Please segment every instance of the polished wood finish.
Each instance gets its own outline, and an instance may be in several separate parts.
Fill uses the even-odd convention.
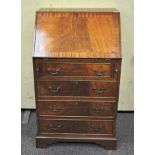
[[[38,110],[39,116],[57,116],[70,117],[79,116],[77,117],[83,116],[87,117],[90,116],[95,117],[111,117],[113,118],[115,113],[114,112],[114,105],[117,104],[113,101],[92,101],[93,100],[87,101],[76,101],[78,100],[72,101],[59,101],[55,100],[57,101],[38,101]]]
[[[59,9],[49,10],[44,9],[36,12],[35,38],[34,41],[33,64],[34,74],[35,92],[37,116],[37,129],[36,146],[40,148],[46,147],[57,142],[93,142],[102,146],[108,149],[116,149],[116,124],[119,90],[119,86],[121,67],[121,56],[119,12],[116,10],[105,10],[93,11],[88,9],[87,11],[81,10],[60,11]]]
[[[44,78],[50,78],[54,76],[92,76],[106,78],[111,77],[111,72],[112,64],[108,63],[102,63],[104,64],[98,63],[100,64],[93,63],[95,64],[89,63],[50,63],[52,62],[48,63],[49,62],[45,63],[41,63],[37,65],[39,66],[38,76]]]
[[[61,12],[51,11],[53,12],[45,11],[39,11],[36,15],[36,27],[35,36],[34,57],[45,57],[68,58],[121,58],[120,51],[120,38],[119,12]]]
[[[40,126],[39,130],[40,134],[44,134],[49,133],[47,134],[64,133],[81,133],[88,134],[103,134],[105,136],[112,136],[113,132],[113,124],[114,124],[113,120],[106,120],[102,121],[94,120],[86,120],[68,119],[53,119],[55,120],[47,119],[41,119],[40,122]]]
[[[107,149],[115,150],[117,145],[117,139],[113,137],[105,137],[100,135],[99,137],[95,135],[96,136],[92,135],[85,136],[83,135],[78,135],[77,137],[77,134],[69,134],[61,135],[59,134],[58,136],[52,135],[53,136],[47,135],[43,135],[43,136],[41,135],[36,137],[36,147],[39,148],[45,148],[52,144],[54,144],[58,142],[80,142],[95,143],[101,146],[102,146]]]
[[[119,81],[120,69],[120,59],[95,59],[80,59],[72,58],[68,59],[48,58],[36,58],[32,61],[34,61],[36,75],[38,80],[40,81],[56,80],[74,80],[102,80],[115,81]],[[50,66],[52,66],[48,68],[47,65]],[[76,68],[74,69],[70,69],[74,67]],[[55,71],[55,74],[51,74],[54,73]],[[68,71],[69,69],[70,71],[70,72]]]
[[[43,97],[60,96],[85,96],[90,97],[88,96],[97,97],[116,97],[117,94],[116,93],[117,83],[115,82],[107,82],[99,81],[101,82],[95,81],[42,81],[38,82],[38,97]]]

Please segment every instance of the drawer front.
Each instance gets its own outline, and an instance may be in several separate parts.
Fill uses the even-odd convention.
[[[116,74],[114,71],[114,64],[110,63],[55,63],[46,62],[42,63],[38,63],[37,65],[38,73],[37,75],[39,79],[40,78],[46,79],[51,78],[57,76],[71,76],[88,77],[86,76],[90,77],[93,76],[91,77],[108,78],[114,78],[115,74]]]
[[[47,120],[41,119],[39,123],[40,123],[40,133],[74,133],[81,133],[98,134],[103,134],[112,135],[113,131],[114,121],[110,120],[101,121],[91,120],[61,120]]]
[[[112,116],[110,117],[114,116],[114,112],[115,102],[97,102],[75,101],[38,101],[38,111],[40,116],[60,115],[63,116]]]
[[[38,96],[43,97],[61,96],[84,96],[101,97],[115,97],[116,95],[117,82],[106,82],[88,81],[41,81],[39,82],[38,83]]]

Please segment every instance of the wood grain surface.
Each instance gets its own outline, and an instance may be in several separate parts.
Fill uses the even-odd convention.
[[[90,96],[93,97],[116,97],[117,91],[117,82],[112,82],[94,81],[41,81],[39,82],[38,83],[38,96],[43,97],[63,96],[73,96],[71,97],[78,96],[84,96],[89,98]]]
[[[43,12],[37,12],[36,17],[35,43],[34,50],[34,57],[48,57],[69,58],[121,58],[120,39],[119,12],[51,12],[45,11]]]
[[[94,120],[81,120],[73,119],[75,120],[69,119],[68,120],[62,119],[41,119],[40,122],[40,132],[41,134],[52,133],[50,134],[59,133],[77,133],[100,134],[102,135],[103,134],[106,136],[112,136],[113,132],[113,124],[114,124],[113,120],[106,120],[102,121]]]
[[[35,92],[37,112],[37,128],[36,147],[45,147],[53,143],[61,141],[94,142],[103,146],[109,149],[116,149],[116,124],[119,90],[119,86],[121,67],[120,21],[120,18],[119,12],[115,10],[111,11],[98,11],[98,12],[70,10],[71,11],[48,10],[44,9],[37,12],[36,15],[35,34],[33,60],[34,74]]]
[[[97,102],[93,101],[80,101],[74,100],[76,101],[38,101],[38,106],[39,116],[51,116],[51,117],[56,115],[59,116],[68,117],[70,118],[76,116],[83,116],[87,117],[92,116],[93,118],[93,116],[97,117],[97,116],[101,117],[102,116],[106,117],[106,116],[110,117],[114,117],[114,111],[116,102],[112,101],[108,102],[108,101],[105,102],[101,101]]]

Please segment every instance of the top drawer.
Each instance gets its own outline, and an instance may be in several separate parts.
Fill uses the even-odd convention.
[[[47,61],[49,62],[41,62],[37,63],[35,67],[37,74],[37,78],[45,80],[46,79],[48,79],[56,77],[77,77],[90,78],[111,79],[117,79],[118,75],[118,72],[117,65],[116,65],[112,63],[65,63],[56,63],[51,62]]]

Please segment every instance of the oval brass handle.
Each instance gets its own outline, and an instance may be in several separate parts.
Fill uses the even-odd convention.
[[[48,89],[49,92],[54,93],[58,93],[60,89],[60,87],[54,88],[53,89],[50,85],[48,88]]]
[[[52,109],[53,112],[59,112],[61,110],[59,109]]]
[[[51,107],[49,107],[47,108],[54,112],[58,112],[62,110],[60,109],[55,108]]]
[[[117,73],[119,71],[116,67],[115,72]]]
[[[106,70],[104,70],[100,73],[99,74],[97,70],[94,70],[95,75],[98,76],[105,76],[105,74]]]
[[[60,124],[57,125],[49,124],[48,129],[51,130],[56,130],[54,131],[59,130],[62,128],[62,125]]]
[[[48,74],[51,75],[58,75],[61,69],[62,68],[58,68],[54,71],[52,71],[48,70]]]
[[[36,72],[39,72],[39,68],[36,68]]]
[[[98,88],[93,88],[94,92],[97,93],[104,93],[106,89],[102,88],[96,89]]]
[[[104,110],[104,108],[92,108],[92,111],[99,113],[97,112],[103,112]]]

